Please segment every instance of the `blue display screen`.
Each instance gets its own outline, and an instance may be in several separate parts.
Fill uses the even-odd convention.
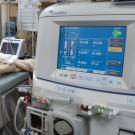
[[[80,26],[82,27],[60,27],[60,37],[59,41],[58,58],[57,69],[70,70],[91,73],[101,74],[121,77],[122,75],[123,70],[124,58],[126,39],[126,35],[127,27],[125,26],[88,26],[84,27]]]

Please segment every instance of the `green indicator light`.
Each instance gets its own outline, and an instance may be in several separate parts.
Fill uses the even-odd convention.
[[[101,109],[101,114],[105,113],[104,112],[104,109]]]
[[[104,109],[104,106],[99,107],[102,109]]]
[[[49,105],[48,104],[44,104],[44,109],[49,110]]]
[[[98,108],[97,113],[100,114],[101,112],[101,108]]]
[[[30,99],[32,99],[32,101],[36,101],[36,97],[34,96]]]
[[[113,35],[114,38],[118,38],[121,37],[122,34],[120,30],[114,30]]]

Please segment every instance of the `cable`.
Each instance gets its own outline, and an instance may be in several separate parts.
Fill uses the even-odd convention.
[[[24,97],[20,97],[18,101],[17,100],[17,105],[15,110],[14,119],[14,126],[17,133],[20,134],[20,132],[18,128],[17,127],[17,122],[16,124],[17,116],[18,109],[20,105],[20,104],[24,102]]]
[[[17,133],[20,134],[21,132],[17,127],[17,122],[16,124],[17,120],[17,115],[19,107],[21,103],[27,104],[30,100],[30,97],[28,96],[24,96],[26,97],[20,97],[17,102],[16,108],[15,108],[14,121],[14,126]],[[25,127],[27,123],[26,122],[26,118],[24,121],[24,127]]]

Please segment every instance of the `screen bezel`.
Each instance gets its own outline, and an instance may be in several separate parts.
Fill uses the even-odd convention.
[[[128,87],[128,91],[135,87],[135,82],[134,84],[135,77],[133,73],[134,73],[135,65],[131,60],[135,57],[134,51],[135,47],[133,43],[135,40],[134,36],[135,34],[134,27],[135,29],[135,15],[94,15],[92,16],[70,16],[64,17],[66,16],[58,17],[54,17],[42,18],[39,23],[41,24],[39,28],[40,34],[38,35],[37,48],[37,56],[36,63],[37,61],[35,73],[37,77],[37,78],[49,81],[66,85],[71,85],[75,86],[86,87],[90,89],[96,89],[108,91],[117,91],[115,92],[121,91],[126,92],[127,90],[122,88],[118,89],[105,87],[106,86],[98,88],[95,86],[96,87],[86,86],[84,83],[83,85],[79,83],[72,82],[72,83],[67,80],[66,81],[61,78],[56,78],[57,66],[57,58],[58,54],[57,49],[58,51],[59,38],[60,26],[89,26],[87,25],[94,26],[127,26],[127,45],[125,49],[125,57],[123,69],[123,75],[121,78],[119,77],[114,77],[114,78],[122,79],[123,81]],[[44,62],[40,61],[44,58],[44,53],[46,57],[46,62]],[[49,36],[50,37],[52,38],[50,40]]]

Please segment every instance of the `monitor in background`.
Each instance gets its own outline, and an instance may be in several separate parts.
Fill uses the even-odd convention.
[[[4,42],[2,48],[1,47],[1,52],[5,54],[9,54],[16,55],[18,47],[19,44],[15,43],[8,43]]]
[[[25,39],[18,39],[14,37],[5,37],[7,38],[3,38],[1,42],[0,48],[0,52],[5,54],[9,54],[16,55],[17,58],[22,59],[23,59],[27,56],[31,56],[28,49],[26,49],[30,46],[28,45],[27,44]]]

